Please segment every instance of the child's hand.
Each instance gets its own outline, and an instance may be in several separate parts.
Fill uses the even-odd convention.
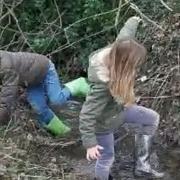
[[[105,149],[101,146],[97,145],[93,147],[87,149],[86,157],[88,161],[90,161],[96,159],[97,159],[101,156],[100,151],[101,150]]]
[[[137,21],[138,21],[138,23],[142,21],[142,19],[141,18],[137,16],[134,16],[129,19],[133,19]]]

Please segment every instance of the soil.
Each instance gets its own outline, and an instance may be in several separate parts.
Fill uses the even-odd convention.
[[[82,103],[75,101],[71,101],[65,106],[60,108],[61,110],[57,113],[65,118],[66,118],[68,123],[73,127],[73,134],[67,138],[55,138],[37,125],[35,120],[31,119],[34,115],[31,112],[29,108],[25,109],[20,106],[13,117],[8,128],[1,130],[0,149],[0,179],[5,180],[42,180],[47,179],[58,180],[62,179],[67,180],[89,180],[93,179],[94,169],[94,162],[88,162],[85,158],[85,151],[82,146],[78,129],[78,116]],[[120,132],[120,137],[122,138],[116,140],[115,151],[116,149],[116,160],[111,171],[116,180],[134,180],[136,179],[133,174],[134,160],[133,155],[134,147],[133,134],[129,133],[125,128],[121,127]],[[161,169],[166,172],[166,176],[163,180],[177,180],[180,178],[180,174],[178,170],[180,167],[180,150],[178,147],[164,148],[163,145],[156,141],[154,144],[154,150],[151,157],[151,162],[157,169]]]

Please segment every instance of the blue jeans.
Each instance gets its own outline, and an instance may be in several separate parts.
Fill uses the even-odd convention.
[[[159,121],[159,114],[151,109],[143,107],[143,106],[134,105],[130,107],[129,107],[124,110],[123,115],[124,123],[130,124],[131,129],[132,127],[136,134],[137,133],[149,135],[154,135],[154,134],[158,127]],[[114,139],[113,132],[111,133],[97,134],[96,136],[98,144],[104,148],[101,153],[101,157],[96,161],[95,171],[95,175],[97,180],[108,180],[110,170],[114,160]]]
[[[42,82],[35,86],[28,87],[27,90],[27,99],[30,104],[35,111],[37,113],[39,122],[43,124],[48,124],[50,121],[54,116],[54,112],[49,108],[48,103],[52,104],[53,105],[61,105],[65,103],[66,101],[70,99],[71,95],[70,91],[66,88],[63,88],[61,82],[60,84],[59,78],[53,63],[50,60],[48,70],[46,74],[44,80],[43,78]]]

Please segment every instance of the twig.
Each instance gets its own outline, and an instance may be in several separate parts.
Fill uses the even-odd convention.
[[[45,25],[46,24],[49,26],[44,30],[44,32],[49,30],[47,29],[50,29],[51,34],[52,34],[54,35],[50,35],[54,37],[58,34],[60,33],[56,31],[60,30],[59,29],[59,27],[55,30],[53,30],[52,26],[55,25],[55,24],[58,19],[59,18],[57,18],[51,22],[49,23],[46,17],[43,12],[43,11],[41,11],[42,14],[45,21],[46,21]],[[43,54],[44,52],[47,48],[51,42],[48,43],[48,44],[42,52]],[[56,38],[51,38],[50,42],[51,41],[53,40],[56,41],[57,44],[58,42]]]
[[[5,157],[0,159],[8,158],[12,160],[20,162],[25,162],[23,160],[12,157],[11,155],[0,152],[0,155],[3,155]]]
[[[3,10],[3,1],[5,0],[0,0],[0,18],[2,16]]]
[[[167,96],[163,95],[165,96],[151,96],[153,97],[148,96],[140,97],[140,99],[165,99],[177,97],[180,97],[180,93],[179,95],[175,95]]]
[[[126,130],[126,133],[122,136],[121,136],[114,140],[114,144],[116,144],[121,141],[125,139],[129,134]]]
[[[122,4],[122,0],[119,0],[119,5],[118,9],[115,20],[115,27],[117,27],[120,13]]]
[[[177,66],[175,66],[172,68],[170,70],[167,74],[164,80],[161,85],[156,94],[157,95],[163,86],[164,83],[168,81],[167,80],[169,76],[174,70],[179,69],[179,68],[178,64]]]
[[[115,25],[111,26],[105,29],[90,35],[86,37],[84,37],[78,40],[79,41],[72,42],[72,43],[67,45],[67,44],[64,45],[60,47],[48,54],[46,55],[51,55],[63,50],[68,48],[74,45],[83,41],[83,40],[87,40],[89,38],[96,36],[109,30],[115,27],[113,26]]]
[[[3,49],[7,50],[9,48],[9,44],[5,45],[1,47],[0,48]],[[19,44],[19,41],[14,41],[16,42],[11,42],[11,45]]]
[[[160,0],[160,1],[164,7],[168,9],[168,10],[172,12],[173,11],[172,8],[171,8],[162,0]]]
[[[66,38],[66,42],[67,40],[66,44],[69,45],[70,43],[69,36],[68,36],[66,28],[64,30],[64,34]]]
[[[20,5],[23,1],[24,0],[20,0],[22,1],[18,2],[15,6],[14,2],[17,2],[15,1],[14,0],[12,7],[11,6],[11,10],[15,8]],[[1,15],[3,14],[0,13],[1,19],[0,17],[0,22],[8,15],[11,13],[9,11],[2,16]],[[3,5],[5,5],[4,0],[1,0],[0,5],[2,11],[3,9]]]
[[[142,12],[139,8],[138,6],[133,3],[131,3],[127,0],[125,1],[129,3],[130,3],[130,7],[138,13],[140,14],[140,16],[147,20],[149,22],[153,24],[154,26],[163,31],[165,31],[163,28],[154,21],[152,20],[143,13]]]
[[[14,34],[9,44],[7,45],[5,49],[8,50],[10,46],[14,44],[14,43],[18,43],[16,42],[14,42],[14,41],[16,37],[17,33],[14,33]],[[18,42],[19,42],[19,41],[18,40]]]
[[[76,44],[88,39],[89,38],[96,36],[109,30],[110,30],[116,26],[113,26],[115,25],[111,26],[105,29],[90,35],[86,37],[82,38],[77,41],[73,42],[70,44],[66,44],[60,47],[48,54],[46,55],[51,55],[63,50],[68,48]],[[126,14],[129,9],[128,7],[128,10],[124,13]]]
[[[180,49],[179,51],[180,47],[180,44],[179,47],[177,50],[178,52],[177,53],[178,65],[179,66],[178,71],[179,76],[180,74],[180,62],[179,53]]]
[[[26,178],[30,179],[28,178],[33,179],[31,178],[36,179],[38,178],[39,179],[43,179],[43,180],[52,178],[52,176],[47,177],[43,176],[27,175],[23,175],[22,174],[18,175],[18,180],[22,180],[22,178]],[[57,179],[62,180],[58,177],[55,178],[59,178]]]
[[[64,28],[64,31],[67,42],[65,45],[65,50],[67,47],[74,46],[72,45],[77,44],[74,42],[70,44],[69,37],[67,33],[68,29],[69,29],[75,25],[83,22],[90,19],[98,17],[104,15],[112,13],[118,10],[120,8],[116,8],[102,13],[97,14],[83,18],[71,24]],[[60,47],[60,50],[57,49],[57,52],[56,50],[53,52],[50,53],[52,54],[56,53],[64,49],[61,45],[62,49]],[[121,8],[125,6],[127,3],[124,3],[121,7]],[[83,41],[82,40],[81,38],[78,42],[77,40],[77,43]],[[84,38],[83,40],[87,39],[88,38]]]
[[[12,9],[11,9],[7,6],[5,5],[7,9],[10,13],[14,19],[16,23],[17,27],[21,34],[25,42],[33,52],[35,52],[31,47],[31,46],[28,41],[23,32],[18,22],[18,20],[14,13]]]
[[[17,30],[13,29],[9,27],[6,28],[2,26],[0,26],[0,29],[4,30],[5,29],[8,31],[14,32],[20,34],[22,34]],[[41,31],[36,33],[24,32],[25,35],[37,35],[37,36],[42,34],[44,32]]]
[[[175,70],[179,68],[179,66],[174,66],[174,67],[169,70],[171,71],[169,71],[161,84],[160,88],[158,89],[155,96],[157,96],[162,88],[163,86],[167,85],[168,81],[167,80],[171,73]],[[155,105],[158,100],[157,98],[156,98],[152,105],[153,107]],[[162,95],[164,93],[165,89],[165,88],[161,91],[160,95]],[[160,102],[159,103],[160,105]]]
[[[55,173],[59,172],[59,169],[54,169],[56,168],[51,169],[51,168],[44,167],[34,164],[33,167],[28,167],[26,168],[30,171],[31,170],[37,169],[38,170],[45,170],[51,172],[57,172]],[[31,165],[33,164],[28,164]]]
[[[9,19],[8,22],[3,29],[0,34],[0,39],[2,39],[2,37],[7,27],[11,24],[10,17],[9,15]]]
[[[12,118],[11,118],[4,132],[3,137],[3,142],[4,142],[6,134],[7,134],[9,127],[12,121]]]
[[[9,15],[9,12],[5,13],[2,17],[1,15],[0,22],[8,15]]]
[[[58,142],[60,143],[46,143],[46,142],[41,145],[46,145],[52,147],[58,147],[59,146],[63,148],[64,147],[66,147],[72,145],[76,143],[76,141],[69,141],[71,142],[62,143]]]
[[[56,7],[59,18],[60,28],[62,28],[62,19],[61,14],[58,7],[56,0],[54,0],[54,3]]]
[[[41,53],[44,54],[47,49],[52,42],[55,41],[56,38],[55,38],[58,33],[59,35],[59,33],[55,31],[59,31],[56,29],[51,37],[52,37],[48,42],[46,46]]]
[[[78,24],[90,19],[91,19],[104,15],[112,13],[118,10],[119,8],[120,7],[116,8],[115,8],[111,10],[107,11],[97,14],[86,17],[79,20],[71,24],[67,27],[65,28],[66,30],[75,25],[76,24]],[[125,4],[121,5],[121,8],[128,4],[129,3],[123,3]]]
[[[64,169],[62,164],[61,167],[62,180],[65,180]]]

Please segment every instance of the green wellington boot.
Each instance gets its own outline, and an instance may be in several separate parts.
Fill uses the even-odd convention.
[[[64,136],[70,132],[71,130],[71,128],[70,128],[63,123],[57,116],[54,116],[51,121],[50,121],[48,125],[45,126],[47,130],[48,130],[53,134],[56,136]]]
[[[65,84],[65,85],[70,91],[72,95],[72,96],[85,97],[89,91],[90,89],[89,85],[86,80],[85,78],[81,77],[77,79],[76,79]]]

